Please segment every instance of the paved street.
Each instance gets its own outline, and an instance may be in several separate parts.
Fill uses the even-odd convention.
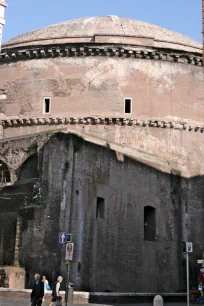
[[[11,300],[0,300],[0,306],[29,306],[30,304],[29,298],[26,302],[26,300],[15,301]],[[153,302],[152,304],[142,303],[144,304],[116,304],[112,306],[153,306]],[[186,306],[186,303],[167,303],[163,305],[166,306]],[[74,304],[74,306],[87,306],[87,304]],[[47,301],[43,303],[43,306],[47,306],[49,305],[49,301]],[[98,305],[100,304],[91,304],[89,305],[96,306],[100,306]],[[101,306],[106,306],[104,305],[100,305]]]

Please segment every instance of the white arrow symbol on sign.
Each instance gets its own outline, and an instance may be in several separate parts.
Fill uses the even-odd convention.
[[[64,232],[61,236],[62,243],[64,243],[65,239],[65,235]]]

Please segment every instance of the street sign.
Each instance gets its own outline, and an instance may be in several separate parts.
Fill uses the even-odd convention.
[[[72,242],[72,234],[67,234],[67,242]]]
[[[63,232],[59,234],[59,241],[61,244],[65,244],[67,241],[67,236],[66,232]]]
[[[186,252],[188,253],[192,253],[193,251],[193,246],[192,242],[186,242]]]
[[[66,246],[65,260],[72,261],[73,259],[73,253],[74,247],[74,243],[67,243]]]
[[[197,260],[198,265],[199,264],[202,264],[202,268],[204,268],[204,259],[199,259],[201,260]]]
[[[193,246],[192,242],[183,242],[183,252],[188,253],[192,253],[193,251]]]

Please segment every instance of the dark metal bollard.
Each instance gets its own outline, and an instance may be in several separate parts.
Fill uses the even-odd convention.
[[[68,288],[68,304],[73,304],[73,296],[74,288],[74,284],[70,282]]]

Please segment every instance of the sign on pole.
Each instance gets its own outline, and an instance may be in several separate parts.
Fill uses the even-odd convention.
[[[63,232],[59,234],[59,241],[61,244],[65,244],[67,241],[67,236],[66,232]]]
[[[72,242],[72,234],[68,233],[70,234],[67,234],[67,242]]]
[[[65,260],[72,261],[73,259],[73,253],[74,247],[74,243],[67,243],[66,246]]]
[[[188,253],[192,253],[193,251],[193,246],[192,242],[186,242],[186,252]]]
[[[192,253],[193,251],[193,243],[191,242],[183,242],[183,252],[188,253]]]

